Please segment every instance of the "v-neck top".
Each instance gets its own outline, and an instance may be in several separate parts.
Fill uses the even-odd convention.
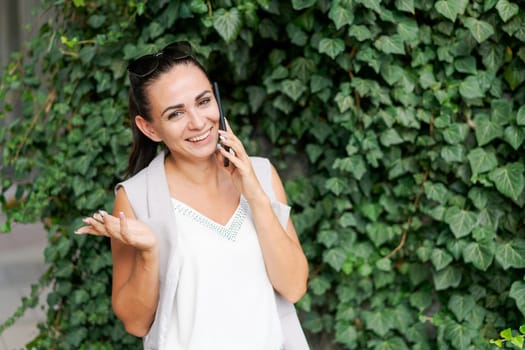
[[[233,350],[278,350],[282,348],[283,338],[274,292],[266,271],[264,261],[249,206],[242,195],[239,204],[229,221],[224,225],[219,224],[184,203],[172,198],[173,210],[175,214],[175,229],[177,242],[172,262],[176,267],[179,277],[165,349],[198,350],[218,349]]]

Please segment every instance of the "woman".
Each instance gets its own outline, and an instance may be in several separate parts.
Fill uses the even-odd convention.
[[[128,170],[130,178],[117,186],[113,215],[101,211],[83,220],[85,224],[75,233],[107,236],[111,238],[113,262],[112,302],[114,311],[130,334],[144,338],[145,349],[269,349],[304,349],[308,347],[299,326],[292,304],[305,294],[308,271],[308,265],[291,220],[282,183],[275,169],[263,158],[249,158],[240,140],[230,131],[219,130],[219,109],[206,70],[191,56],[191,46],[186,42],[178,42],[168,46],[155,55],[146,55],[131,62],[128,68],[130,81],[129,108],[134,140]],[[157,143],[165,144],[165,151],[157,154]],[[229,165],[224,167],[224,158],[229,159]]]

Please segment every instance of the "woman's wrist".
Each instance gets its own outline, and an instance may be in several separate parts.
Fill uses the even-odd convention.
[[[158,260],[158,249],[156,244],[154,247],[148,249],[140,250],[138,254],[142,261],[146,263],[151,262]]]

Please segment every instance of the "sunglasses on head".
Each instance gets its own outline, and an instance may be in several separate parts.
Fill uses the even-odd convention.
[[[190,44],[186,41],[178,41],[180,42],[175,42],[168,45],[158,52],[154,54],[150,54],[142,56],[130,62],[127,68],[128,72],[139,78],[143,78],[153,73],[158,67],[161,56],[163,56],[173,60],[178,60],[190,57],[192,56],[192,49]]]

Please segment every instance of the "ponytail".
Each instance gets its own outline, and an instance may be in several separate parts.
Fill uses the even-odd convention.
[[[157,154],[158,147],[158,143],[152,140],[142,133],[142,132],[137,126],[135,120],[135,116],[144,114],[140,110],[132,89],[130,87],[129,96],[129,114],[133,140],[132,143],[132,147],[128,162],[128,166],[125,172],[125,177],[128,178],[134,175],[149,165],[149,164]]]

